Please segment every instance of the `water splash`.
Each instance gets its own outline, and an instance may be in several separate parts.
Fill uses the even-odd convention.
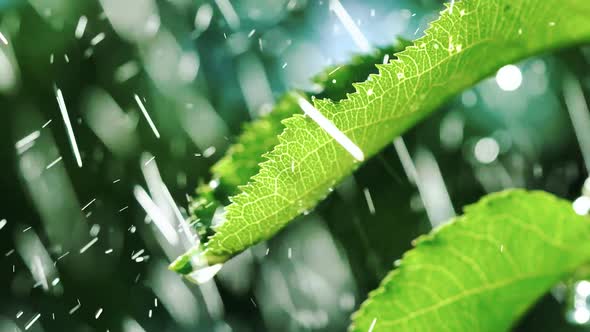
[[[224,264],[216,264],[211,266],[206,266],[195,269],[191,272],[185,276],[188,280],[196,284],[201,284],[205,283],[209,281],[220,271]]]
[[[220,271],[223,266],[223,262],[215,262],[211,265],[208,264],[208,261],[204,254],[203,249],[199,246],[197,246],[180,256],[173,262],[169,265],[169,269],[185,276],[186,279],[196,284],[203,284],[209,281]]]

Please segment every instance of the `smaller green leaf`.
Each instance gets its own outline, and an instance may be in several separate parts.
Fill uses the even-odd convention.
[[[206,239],[212,235],[213,235],[212,227],[212,223],[215,212],[220,205],[220,204],[215,195],[214,190],[210,185],[201,183],[197,188],[197,196],[189,201],[189,209],[190,215],[189,224],[195,229],[199,239]]]
[[[590,261],[590,220],[575,213],[570,203],[543,192],[527,192],[520,189],[490,195],[473,205],[465,208],[465,214],[431,233],[418,239],[415,248],[406,253],[398,267],[385,278],[379,288],[373,291],[353,317],[352,331],[378,331],[507,331],[520,316],[540,297],[556,283],[571,274],[582,265]]]
[[[413,42],[398,38],[394,44],[386,47],[378,48],[371,53],[356,55],[352,57],[349,63],[331,66],[327,68],[315,76],[312,81],[318,84],[323,90],[313,97],[322,99],[327,98],[336,101],[346,98],[347,94],[355,92],[353,83],[365,81],[369,75],[379,73],[376,65],[394,59],[394,55],[413,43]],[[296,111],[301,112],[298,106]]]
[[[236,141],[228,150],[224,157],[217,162],[212,168],[213,176],[219,179],[219,190],[223,191],[228,197],[239,193],[238,187],[247,183],[250,177],[259,172],[259,163],[263,161],[263,155],[275,145],[279,142],[277,136],[281,133],[284,128],[283,120],[300,111],[296,101],[291,95],[287,94],[281,97],[271,112],[252,122],[246,124],[242,132]]]

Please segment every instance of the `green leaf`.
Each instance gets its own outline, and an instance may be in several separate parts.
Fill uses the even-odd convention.
[[[260,169],[259,165],[265,160],[263,155],[279,143],[279,136],[285,127],[282,121],[301,111],[296,101],[291,94],[286,94],[280,98],[271,112],[245,125],[243,131],[235,142],[228,150],[224,157],[217,162],[212,168],[213,177],[219,180],[219,189],[222,195],[229,196],[239,193],[238,187],[247,184],[250,178],[256,174]],[[320,86],[321,92],[313,97],[329,98],[335,100],[345,98],[346,94],[354,91],[352,84],[356,82],[364,81],[369,75],[377,72],[375,64],[381,62],[385,55],[393,57],[395,52],[402,50],[408,43],[403,40],[398,40],[395,45],[376,49],[375,51],[369,54],[353,56],[349,63],[330,67],[315,76],[312,80]]]
[[[199,239],[206,239],[213,235],[213,231],[211,226],[215,212],[219,208],[221,204],[215,196],[215,190],[210,185],[201,183],[196,189],[197,197],[191,197],[189,204],[190,220],[190,226],[194,228]],[[189,270],[188,266],[183,268],[184,271]]]
[[[374,74],[378,72],[375,65],[383,62],[385,57],[393,59],[394,54],[404,49],[409,45],[408,41],[398,38],[395,44],[390,46],[376,49],[373,53],[353,56],[348,64],[344,64],[331,66],[315,76],[312,81],[318,84],[323,90],[314,97],[321,98],[328,98],[335,101],[346,98],[347,94],[355,92],[352,83],[361,82],[367,79],[370,74]],[[301,111],[296,106],[296,113]]]
[[[220,189],[229,196],[239,193],[238,187],[247,183],[249,179],[259,171],[259,165],[263,160],[263,155],[278,143],[278,135],[284,130],[283,120],[290,117],[298,111],[297,104],[293,97],[289,95],[282,96],[270,113],[252,122],[245,125],[242,133],[238,138],[235,144],[230,147],[224,157],[217,162],[212,168],[212,172],[214,177],[219,179]]]
[[[259,171],[260,165],[264,160],[264,154],[279,143],[279,136],[286,126],[281,122],[300,111],[297,101],[291,94],[286,94],[279,99],[271,112],[245,125],[242,132],[235,143],[230,147],[223,157],[212,168],[212,177],[217,183],[214,189],[210,184],[200,184],[196,191],[196,197],[192,197],[189,203],[190,225],[195,228],[202,242],[206,242],[214,233],[212,226],[212,221],[215,211],[226,202],[228,197],[239,193],[239,187],[246,184],[250,178]],[[408,45],[407,41],[399,39],[393,46],[378,48],[369,54],[353,56],[349,63],[330,67],[316,76],[313,80],[323,90],[315,96],[336,99],[343,99],[347,93],[353,92],[353,83],[364,80],[371,74],[377,72],[376,64],[386,57],[393,57],[395,52],[403,49]],[[192,272],[191,257],[200,254],[200,243],[197,248],[192,249],[178,258],[169,268],[183,275]]]
[[[373,291],[353,317],[352,331],[367,331],[374,324],[373,331],[507,331],[520,316],[540,297],[559,281],[570,275],[581,265],[590,261],[590,219],[575,214],[570,203],[543,192],[527,192],[520,189],[490,195],[473,205],[465,208],[465,214],[416,241],[416,247],[405,254],[399,266],[386,277],[379,288]]]
[[[378,65],[379,74],[370,76],[366,82],[355,85],[356,92],[339,102],[316,100],[315,107],[349,138],[361,148],[365,156],[373,156],[396,137],[441,105],[452,96],[493,73],[502,66],[541,52],[590,40],[590,0],[466,0],[455,2],[452,11],[448,8],[443,11],[439,20],[432,23],[425,35],[404,51],[397,54],[397,59],[386,65]],[[217,227],[215,235],[206,244],[205,259],[211,263],[222,262],[252,245],[273,235],[299,214],[312,208],[329,193],[330,188],[355,170],[359,165],[346,150],[312,120],[302,115],[296,115],[284,121],[286,128],[279,138],[280,142],[267,156],[259,172],[239,194],[231,198],[232,203],[227,207],[226,222]]]

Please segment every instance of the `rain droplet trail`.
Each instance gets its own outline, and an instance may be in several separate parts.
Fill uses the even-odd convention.
[[[33,324],[40,318],[41,314],[39,313],[38,313],[26,324],[25,329],[26,330],[27,330],[32,327]]]
[[[98,240],[98,237],[95,237],[83,247],[80,250],[80,254],[82,254],[95,244]]]
[[[566,106],[570,116],[576,137],[579,143],[581,152],[587,172],[590,173],[590,112],[579,81],[569,72],[564,79],[563,84],[563,93]]]
[[[353,39],[353,40],[359,49],[364,52],[369,52],[371,49],[370,44],[367,39],[362,33],[358,27],[354,22],[349,14],[346,10],[342,5],[339,0],[330,0],[329,5],[330,10],[333,11],[349,33]]]
[[[372,332],[376,324],[377,320],[377,318],[374,318],[372,321],[372,322],[368,330],[368,332]]]
[[[143,103],[137,94],[135,94],[134,97],[142,113],[148,122],[148,123],[154,134],[157,138],[160,138],[160,135],[155,125],[145,107]]]
[[[430,151],[422,149],[417,152],[415,159],[417,175],[416,184],[421,197],[426,209],[426,211],[432,226],[436,227],[446,222],[456,215],[452,203],[451,199],[436,159]]]
[[[90,43],[92,46],[96,46],[98,44],[102,41],[104,40],[105,36],[106,35],[102,32],[101,32],[91,39]]]
[[[364,154],[360,148],[353,142],[328,119],[321,114],[315,107],[304,98],[298,95],[297,96],[297,100],[299,105],[306,115],[307,115],[313,120],[345,149],[358,161],[364,161]]]
[[[80,39],[83,35],[87,25],[88,20],[87,20],[86,16],[82,16],[80,17],[75,30],[75,37],[78,39]]]
[[[215,0],[215,2],[220,10],[220,11],[231,29],[236,30],[240,27],[240,20],[235,10],[229,0]]]
[[[156,226],[164,236],[172,245],[176,245],[178,242],[178,236],[175,230],[166,220],[165,216],[161,212],[159,208],[153,201],[144,189],[140,186],[136,185],[134,189],[134,195],[137,200],[152,220]]]
[[[59,108],[65,124],[68,135],[76,160],[78,167],[82,167],[82,161],[81,157],[76,140],[70,120],[62,93],[60,89],[56,88],[56,96]]]
[[[408,151],[402,136],[400,136],[393,141],[394,147],[397,153],[403,168],[409,181],[413,184],[417,184],[417,173],[416,168],[414,164]]]
[[[16,142],[15,147],[19,153],[19,154],[25,151],[34,144],[35,140],[40,137],[40,132],[41,131],[37,130],[28,135]]]
[[[363,190],[368,207],[371,214],[374,215],[376,211],[374,205],[370,192],[368,188],[364,188]]]
[[[8,41],[6,37],[0,32],[0,40],[3,44],[8,45]]]

